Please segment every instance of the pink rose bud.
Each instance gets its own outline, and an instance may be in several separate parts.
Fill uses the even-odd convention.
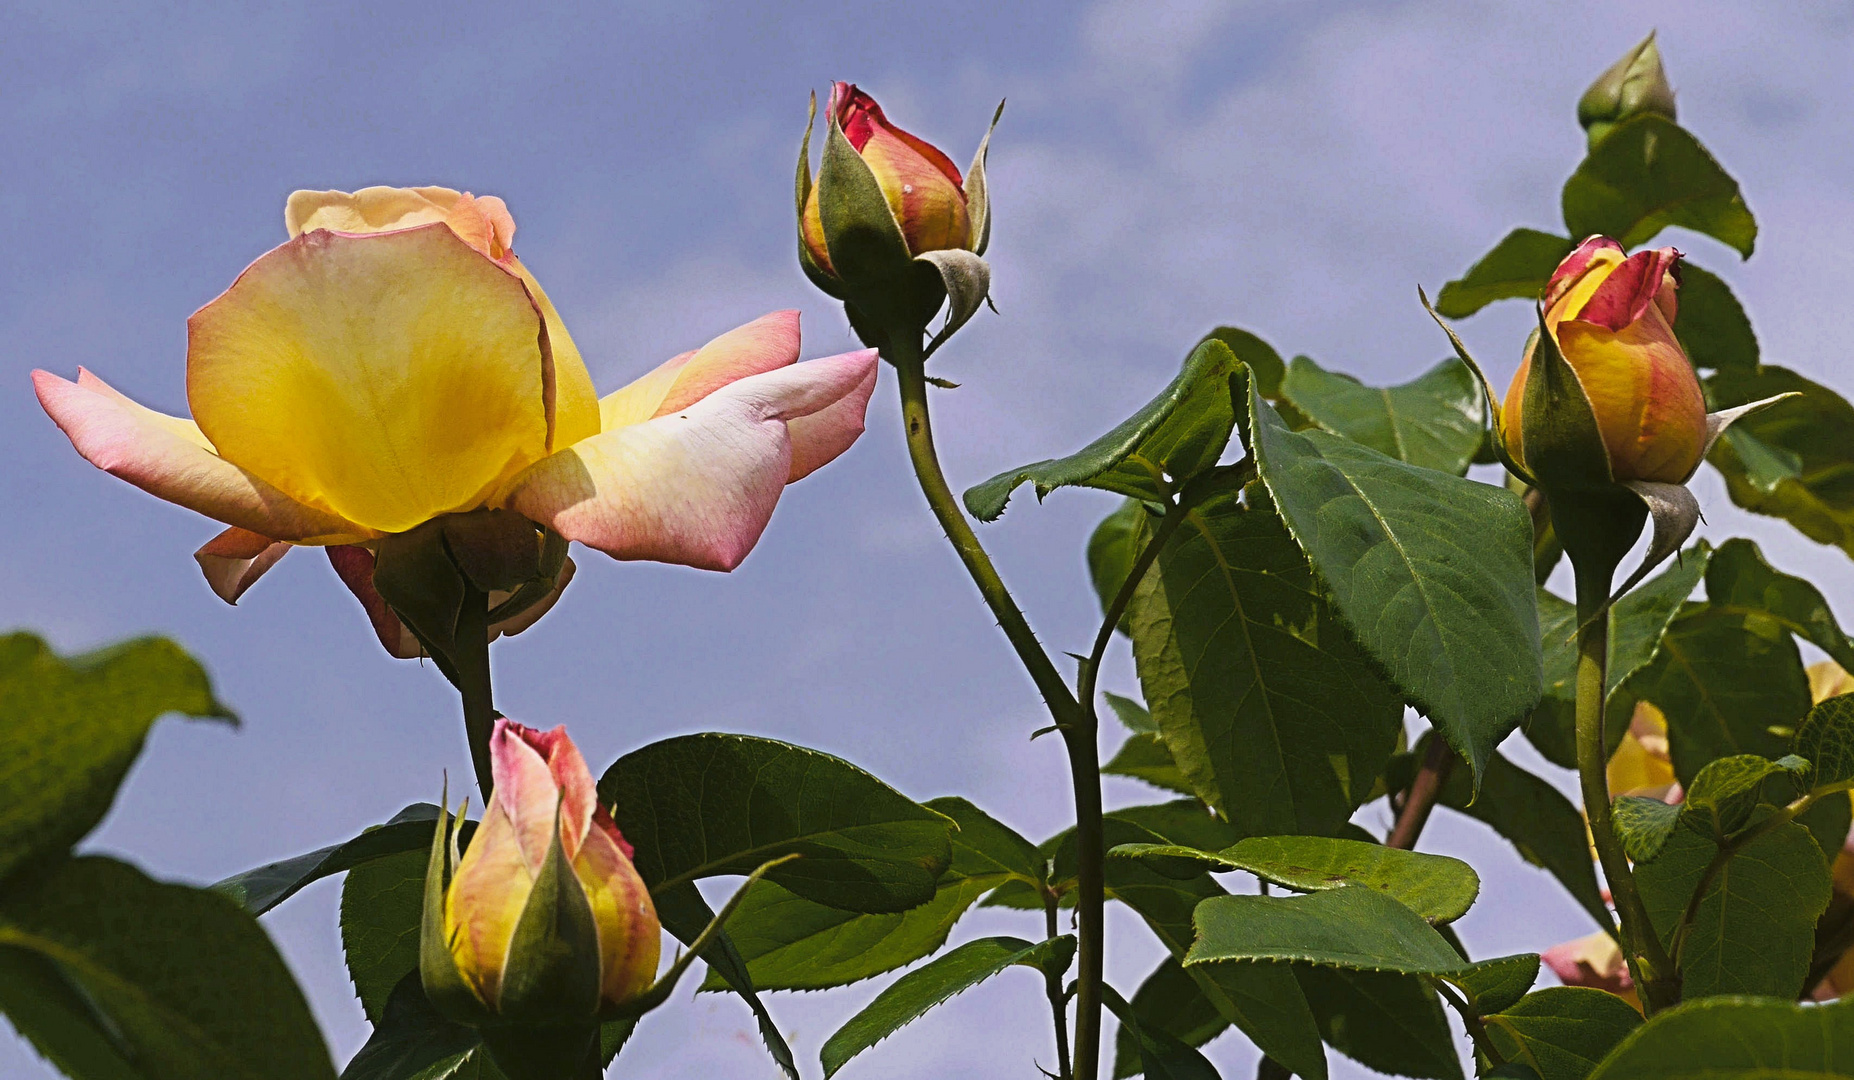
[[[940,149],[890,123],[874,99],[850,83],[834,82],[827,110],[874,176],[902,232],[910,256],[943,249],[973,249],[974,239],[964,183],[959,169]],[[834,273],[818,205],[818,190],[814,185],[805,204],[802,223],[803,241],[811,257],[825,273]]]
[[[571,1020],[560,1012],[582,1011],[588,1021],[602,1008],[625,1004],[648,988],[655,977],[660,951],[660,925],[648,891],[630,859],[633,851],[601,804],[587,765],[562,726],[543,733],[503,719],[498,720],[490,743],[495,782],[492,801],[463,856],[447,876],[449,852],[434,854],[434,873],[427,880],[426,940],[421,965],[428,996],[447,1013],[477,1021]],[[534,931],[539,925],[570,940],[552,940]],[[543,917],[525,917],[536,904],[548,905]]]
[[[1672,248],[1642,251],[1627,257],[1615,239],[1592,236],[1559,264],[1543,295],[1544,326],[1580,384],[1608,457],[1613,482],[1648,481],[1682,485],[1696,469],[1708,442],[1706,406],[1699,381],[1673,329],[1680,253]],[[1510,386],[1501,412],[1507,453],[1526,468],[1525,388],[1539,341],[1535,338]],[[1551,434],[1542,426],[1535,439]]]

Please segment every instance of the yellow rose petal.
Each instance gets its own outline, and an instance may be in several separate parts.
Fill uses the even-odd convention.
[[[194,416],[220,455],[303,502],[380,532],[403,532],[437,515],[480,507],[498,486],[547,454],[550,431],[546,395],[550,375],[541,315],[520,279],[469,247],[446,226],[434,225],[364,237],[310,232],[262,256],[224,294],[189,319],[188,393]]]

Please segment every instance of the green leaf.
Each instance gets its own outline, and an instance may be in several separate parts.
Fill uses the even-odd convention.
[[[260,926],[229,900],[209,891],[155,882],[128,865],[102,857],[83,857],[52,864],[39,873],[14,876],[0,892],[0,946],[28,951],[50,961],[106,1022],[123,1054],[151,1076],[216,1080],[329,1080],[334,1074],[327,1050],[300,990]]]
[[[1801,394],[1744,417],[1729,428],[1712,449],[1708,459],[1723,473],[1732,502],[1754,512],[1784,519],[1812,540],[1837,547],[1854,557],[1854,406],[1833,390],[1780,367],[1765,365],[1754,374],[1722,371],[1704,380],[1710,408],[1720,409],[1791,391]]]
[[[1457,358],[1447,359],[1411,382],[1385,388],[1367,386],[1349,375],[1327,371],[1305,356],[1294,359],[1282,384],[1282,396],[1323,430],[1350,439],[1402,462],[1463,476],[1483,443],[1487,422],[1485,397],[1476,376]]]
[[[1551,987],[1528,994],[1509,1010],[1484,1018],[1489,1037],[1505,1057],[1532,1066],[1543,1080],[1584,1080],[1596,1063],[1642,1023],[1640,1014],[1623,1000],[1600,990],[1577,987]]]
[[[1091,579],[1100,602],[1103,614],[1116,597],[1139,554],[1145,537],[1150,536],[1146,504],[1137,499],[1128,499],[1102,521],[1091,535],[1087,550],[1087,557]],[[1128,618],[1123,614],[1117,630],[1128,632]]]
[[[1827,866],[1819,847],[1806,828],[1791,822],[1742,846],[1721,867],[1707,875],[1719,849],[1713,841],[1691,830],[1677,829],[1655,859],[1636,868],[1637,882],[1650,918],[1665,943],[1670,944],[1696,890],[1703,890],[1687,935],[1675,953],[1686,999],[1722,994],[1765,994],[1795,999],[1802,990],[1813,947],[1815,923],[1827,905],[1831,892]]]
[[[1517,228],[1507,235],[1460,278],[1446,283],[1437,297],[1436,311],[1450,319],[1467,318],[1494,301],[1516,298],[1535,299],[1540,296],[1557,266],[1576,247],[1572,239],[1527,228]]]
[[[1798,729],[1794,742],[1794,752],[1809,762],[1808,784],[1814,791],[1844,785],[1854,780],[1854,693],[1827,699],[1812,708]]]
[[[171,641],[154,637],[135,640],[67,659],[60,658],[36,635],[19,632],[0,636],[0,879],[32,859],[61,857],[102,820],[155,719],[167,713],[236,721],[213,695],[208,677],[201,666]]]
[[[1809,581],[1781,572],[1770,566],[1755,543],[1747,538],[1732,538],[1721,545],[1707,569],[1706,580],[1709,607],[1740,614],[1769,616],[1795,635],[1813,643],[1846,668],[1854,670],[1854,643],[1843,633],[1822,593]]]
[[[820,1052],[826,1078],[835,1074],[846,1062],[938,1005],[1016,964],[1059,974],[1068,968],[1075,949],[1075,939],[1067,935],[1035,943],[1008,937],[989,937],[967,942],[918,969],[902,976],[830,1036]]]
[[[1744,825],[1757,804],[1765,782],[1771,776],[1783,773],[1800,774],[1806,770],[1807,764],[1794,756],[1776,762],[1754,755],[1734,755],[1714,760],[1701,769],[1686,794],[1681,810],[1681,819],[1721,841]]]
[[[1335,1049],[1376,1071],[1435,1080],[1460,1080],[1462,1072],[1446,1015],[1435,991],[1420,977],[1384,972],[1356,971],[1295,964],[1291,969],[1317,1020],[1322,1038]]]
[[[1353,970],[1424,974],[1459,971],[1467,963],[1427,921],[1395,899],[1372,888],[1348,887],[1293,896],[1239,895],[1218,897],[1202,902],[1194,912],[1198,938],[1183,961],[1187,968],[1200,964],[1236,961],[1298,962]]]
[[[1278,351],[1255,334],[1237,327],[1219,326],[1199,341],[1199,346],[1211,340],[1220,341],[1229,348],[1237,360],[1250,370],[1263,397],[1273,400],[1279,396],[1286,367]]]
[[[1401,725],[1402,704],[1336,616],[1279,519],[1261,500],[1245,508],[1234,496],[1222,494],[1192,510],[1135,594],[1128,615],[1141,687],[1168,749],[1191,788],[1244,834],[1332,833],[1363,800],[1390,753]]]
[[[1074,454],[1014,468],[968,490],[963,497],[967,510],[980,521],[993,521],[1003,513],[1014,488],[1033,481],[1039,500],[1060,486],[1088,486],[1154,502],[1165,502],[1184,482],[1214,466],[1229,440],[1235,421],[1229,379],[1237,364],[1234,356],[1220,340],[1208,339],[1193,351],[1180,373],[1166,389],[1120,425]]]
[[[1532,521],[1519,497],[1503,489],[1395,461],[1349,440],[1318,431],[1290,432],[1271,407],[1250,391],[1248,436],[1262,477],[1287,527],[1327,587],[1341,616],[1415,707],[1431,719],[1479,776],[1494,748],[1540,699],[1543,680],[1532,564]]]
[[[1810,708],[1810,690],[1797,646],[1784,626],[1767,616],[1701,607],[1676,619],[1663,636],[1656,656],[1612,697],[1612,719],[1616,712],[1616,699],[1648,700],[1660,709],[1667,721],[1672,762],[1680,782],[1690,785],[1702,767],[1714,759],[1735,754],[1755,754],[1774,759],[1786,753],[1790,734]]]
[[[1245,870],[1265,881],[1301,892],[1316,892],[1358,885],[1384,892],[1432,923],[1447,923],[1463,916],[1479,893],[1479,878],[1468,864],[1449,857],[1391,848],[1360,841],[1311,836],[1250,837],[1224,850],[1213,852],[1180,845],[1129,844],[1115,848],[1110,854],[1123,857],[1191,860],[1221,870]]]
[[[215,883],[212,888],[231,897],[254,915],[264,914],[312,882],[341,873],[369,860],[413,850],[424,856],[430,846],[438,809],[434,804],[418,803],[405,807],[385,824],[370,827],[354,839],[250,870]],[[467,823],[459,845],[466,844],[476,825]]]
[[[754,1015],[762,1041],[772,1058],[789,1080],[799,1080],[800,1075],[793,1055],[778,1027],[757,994],[746,964],[734,946],[728,932],[724,929],[700,956],[711,970],[719,973],[728,986],[746,1003]],[[715,917],[715,913],[692,882],[654,893],[652,898],[663,928],[686,946],[695,941]]]
[[[1184,969],[1214,1008],[1269,1056],[1310,1080],[1325,1080],[1325,1060],[1313,1014],[1287,966],[1270,964],[1215,964]],[[1204,874],[1186,881],[1170,880],[1133,860],[1113,859],[1105,866],[1108,895],[1135,911],[1174,958],[1183,959],[1194,940],[1193,912],[1201,902],[1227,894]],[[1107,828],[1109,843],[1152,841],[1160,837],[1109,817]]]
[[[868,773],[830,755],[768,739],[710,733],[668,738],[627,754],[608,769],[597,787],[625,835],[649,837],[634,863],[653,894],[709,876],[748,873],[767,861],[795,852],[804,857],[773,870],[768,877],[790,891],[827,906],[869,913],[900,912],[933,900],[939,878],[950,864],[949,819],[908,799]]]
[[[1652,659],[1666,629],[1700,581],[1715,557],[1710,545],[1703,540],[1682,552],[1667,569],[1626,594],[1611,607],[1606,691],[1611,698],[1622,683]],[[1538,596],[1546,675],[1546,692],[1525,729],[1528,740],[1549,760],[1565,768],[1575,769],[1574,728],[1575,677],[1577,661],[1575,606],[1541,589]],[[1626,719],[1613,734],[1617,740],[1626,728]]]
[[[1693,136],[1673,122],[1657,115],[1640,115],[1618,126],[1593,148],[1564,186],[1562,200],[1564,218],[1571,236],[1607,235],[1629,249],[1647,243],[1669,226],[1682,227],[1714,237],[1748,258],[1752,253],[1758,228],[1735,182]]]
[[[367,1019],[379,1024],[396,986],[419,967],[421,922],[428,860],[425,852],[409,851],[368,860],[351,869],[343,883],[340,904],[340,925],[343,950],[349,974]]]
[[[1195,795],[1195,788],[1187,779],[1161,737],[1156,733],[1131,735],[1110,760],[1100,768],[1102,773],[1138,779],[1162,789],[1186,795]]]
[[[118,1043],[107,1021],[65,976],[57,964],[36,952],[15,948],[0,948],[0,1012],[36,1051],[67,1076],[82,1080],[144,1080],[144,1076],[126,1055],[133,1052]]]
[[[1625,852],[1631,860],[1640,863],[1654,859],[1679,823],[1682,813],[1681,805],[1668,803],[1656,798],[1623,795],[1616,798],[1612,808],[1612,823]]]
[[[451,1080],[473,1055],[487,1061],[488,1055],[481,1051],[481,1039],[473,1029],[446,1020],[428,1002],[416,972],[409,972],[393,985],[383,1005],[381,1016],[371,1017],[375,1026],[368,1040],[343,1071],[340,1080]]]
[[[1539,954],[1528,953],[1477,962],[1457,973],[1447,976],[1448,980],[1464,992],[1471,1007],[1481,1016],[1509,1009],[1524,997],[1536,981],[1540,966]]]
[[[1130,1007],[1140,1029],[1146,1033],[1160,1032],[1188,1046],[1201,1047],[1228,1029],[1230,1023],[1202,991],[1197,981],[1169,954],[1144,981],[1131,1000]],[[1118,1080],[1141,1073],[1144,1067],[1141,1043],[1124,1023],[1117,1034],[1114,1078]]]
[[[1101,990],[1104,1005],[1119,1019],[1121,1036],[1130,1038],[1136,1048],[1142,1073],[1150,1080],[1219,1080],[1219,1074],[1196,1048],[1159,1027],[1147,1027],[1135,1009],[1110,986],[1102,985]]]
[[[1589,1074],[1589,1080],[1686,1080],[1701,1076],[1714,1080],[1811,1080],[1854,1075],[1854,1005],[1846,1001],[1824,1006],[1800,1006],[1789,1002],[1728,997],[1687,1002],[1641,1025]]]
[[[1695,368],[1755,374],[1759,367],[1759,345],[1747,315],[1728,285],[1717,276],[1687,261],[1682,261],[1675,333]]]
[[[925,804],[951,817],[960,827],[953,835],[953,859],[932,901],[906,912],[870,915],[833,909],[800,897],[770,881],[755,882],[729,922],[729,934],[749,969],[755,988],[766,990],[820,989],[843,985],[909,964],[940,949],[958,918],[982,895],[1009,880],[1035,885],[1041,880],[1043,857],[1032,844],[962,798],[946,797]],[[720,972],[711,969],[701,989],[709,992],[728,988]]]
[[[1550,871],[1600,926],[1614,926],[1597,884],[1582,813],[1550,783],[1496,754],[1490,759],[1477,799],[1467,778],[1456,770],[1444,785],[1437,802],[1485,823],[1514,845],[1524,860]],[[1415,755],[1410,756],[1403,768],[1413,772]]]

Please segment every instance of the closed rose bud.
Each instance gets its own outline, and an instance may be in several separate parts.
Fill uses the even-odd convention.
[[[427,940],[421,965],[428,996],[452,1014],[485,1023],[590,1021],[600,1009],[630,1002],[653,983],[659,958],[660,925],[647,889],[631,862],[632,850],[599,800],[589,769],[562,726],[543,733],[503,719],[497,721],[490,743],[495,784],[491,804],[446,885],[442,882],[449,857],[433,856],[439,873],[428,880],[426,937],[441,933],[437,942]],[[537,918],[530,907],[546,908]],[[536,926],[550,928],[537,938]]]
[[[1617,241],[1601,236],[1588,239],[1559,265],[1543,295],[1543,325],[1581,386],[1608,458],[1609,475],[1573,478],[1583,483],[1646,481],[1682,485],[1696,469],[1708,442],[1707,414],[1699,381],[1674,331],[1679,252],[1669,247],[1626,256]],[[1540,343],[1535,337],[1507,393],[1501,414],[1507,453],[1523,467],[1536,468],[1537,462],[1528,463],[1525,416],[1528,378]],[[1565,483],[1565,477],[1546,477],[1547,482]]]
[[[1673,121],[1676,117],[1675,94],[1664,72],[1655,38],[1653,32],[1595,81],[1578,102],[1578,122],[1586,130],[1589,144],[1592,148],[1618,125],[1638,115],[1655,114]]]
[[[872,97],[850,83],[834,83],[827,109],[831,117],[874,176],[900,228],[910,256],[946,249],[974,249],[973,229],[964,182],[957,166],[938,148],[892,124]],[[803,211],[803,239],[809,255],[824,272],[834,273],[819,207],[819,190],[813,185]]]

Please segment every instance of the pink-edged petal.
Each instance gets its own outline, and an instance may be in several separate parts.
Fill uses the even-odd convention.
[[[495,1007],[512,937],[533,887],[534,880],[515,827],[499,801],[492,802],[461,860],[446,896],[445,929],[458,970],[486,1005]]]
[[[637,996],[653,982],[660,956],[661,927],[646,886],[631,862],[631,851],[601,806],[573,866],[584,887],[598,931],[604,1001],[620,1005]]]
[[[507,504],[531,520],[620,559],[647,559],[729,571],[751,550],[766,525],[791,472],[792,442],[786,421],[812,415],[860,390],[875,367],[875,353],[865,351],[801,363],[736,381],[682,411],[604,433],[558,453],[530,468],[516,483]]]
[[[868,374],[858,387],[838,401],[814,413],[790,420],[787,425],[792,448],[792,455],[787,483],[800,480],[845,452],[864,432],[867,406],[877,384],[880,365],[873,362],[875,350],[865,350],[871,361]]]
[[[497,733],[518,738],[542,758],[551,776],[551,782],[564,798],[560,810],[563,846],[569,860],[577,854],[598,805],[596,786],[584,759],[562,725],[543,732],[502,718],[498,722]]]
[[[1670,247],[1640,252],[1626,259],[1609,274],[1574,317],[1578,321],[1590,323],[1617,333],[1637,321],[1656,300],[1682,257],[1676,249]]]
[[[1601,235],[1594,235],[1587,238],[1569,255],[1562,260],[1551,276],[1542,297],[1543,304],[1548,309],[1583,275],[1600,252],[1607,251],[1621,253],[1624,249],[1616,240]]]
[[[194,557],[213,591],[229,604],[235,604],[245,591],[287,553],[292,545],[273,540],[269,537],[235,527],[227,529],[196,551]]]
[[[723,334],[693,352],[680,354],[627,386],[600,400],[603,432],[683,410],[720,388],[740,379],[796,363],[800,347],[800,317],[798,311],[776,311]]]
[[[361,603],[380,641],[389,654],[400,659],[413,659],[424,655],[422,644],[378,593],[373,584],[375,557],[371,550],[357,545],[338,545],[326,547],[330,563],[340,579]]]
[[[374,534],[347,520],[300,503],[267,482],[218,456],[195,426],[186,420],[157,413],[133,402],[81,369],[77,383],[43,371],[33,371],[34,387],[42,407],[70,439],[78,453],[93,464],[157,497],[222,522],[275,540],[314,544],[351,542]]]
[[[1556,974],[1563,985],[1599,989],[1634,1002],[1635,994],[1627,964],[1614,940],[1607,934],[1600,931],[1590,935],[1554,946],[1541,954],[1541,962]]]

